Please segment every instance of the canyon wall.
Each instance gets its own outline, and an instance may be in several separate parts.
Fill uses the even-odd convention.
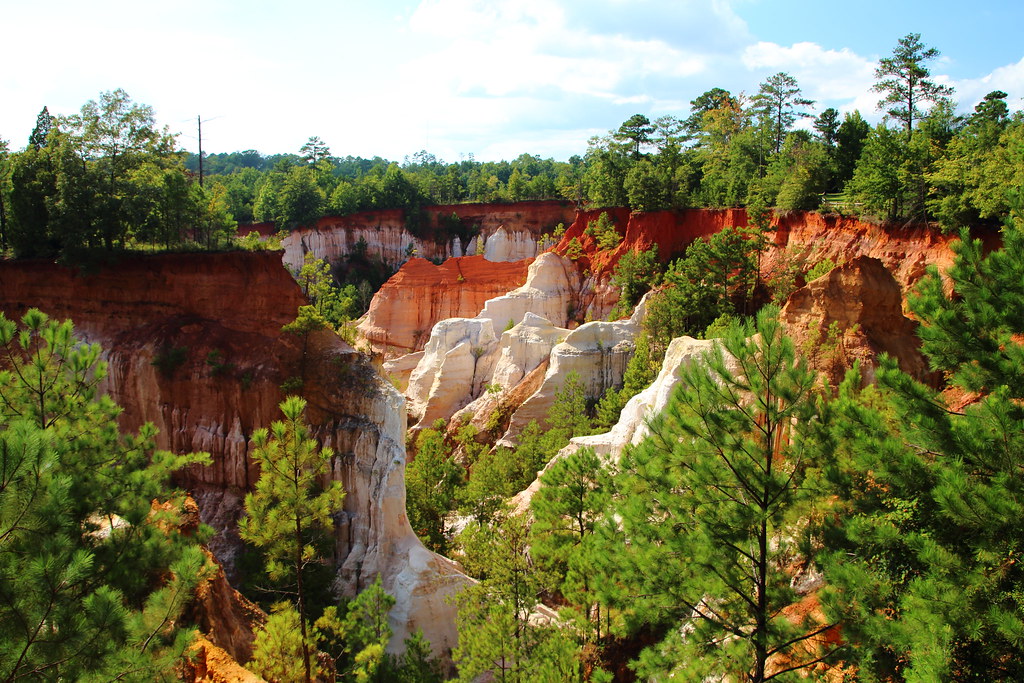
[[[937,227],[920,224],[875,224],[850,217],[806,211],[792,211],[772,217],[769,248],[761,260],[762,273],[769,273],[781,267],[786,259],[812,264],[827,258],[838,264],[860,256],[869,256],[880,260],[904,288],[920,279],[927,265],[935,264],[943,269],[951,265],[953,257],[951,246],[958,238],[958,234],[943,234]],[[645,249],[657,243],[662,261],[679,256],[694,239],[710,235],[726,227],[743,227],[749,225],[746,209],[696,209],[631,213],[627,209],[613,208],[582,211],[553,250],[564,255],[574,237],[581,246],[583,254],[576,259],[580,268],[596,275],[610,272],[621,255],[632,250]],[[602,212],[608,212],[623,239],[615,249],[599,251],[595,239],[584,232],[588,224],[598,218]],[[998,236],[995,230],[977,230],[974,234],[991,247],[998,243]]]
[[[444,318],[487,317],[493,319],[495,336],[510,322],[517,323],[527,310],[546,318],[557,327],[572,326],[583,318],[603,319],[617,300],[618,292],[607,281],[619,257],[631,250],[658,246],[662,261],[679,256],[692,241],[731,226],[746,226],[747,215],[744,209],[665,211],[632,214],[625,208],[580,211],[552,251],[563,256],[555,262],[551,253],[537,259],[525,284],[515,275],[521,272],[510,264],[475,262],[470,269],[469,259],[455,260],[451,265],[435,267],[417,258],[411,261],[375,296],[370,311],[359,327],[376,348],[389,345],[396,350],[423,348],[433,324]],[[954,256],[952,246],[957,238],[927,226],[876,225],[851,218],[807,212],[792,212],[775,217],[768,247],[761,259],[762,276],[767,279],[794,263],[803,271],[828,258],[837,266],[863,256],[877,259],[894,277],[904,294],[924,273],[927,266],[949,267]],[[606,210],[616,224],[623,239],[614,249],[599,251],[595,240],[583,231]],[[978,235],[993,247],[999,236],[993,231],[978,231]],[[539,298],[531,293],[542,279],[552,291]],[[490,299],[481,311],[480,300],[488,294],[505,290],[510,294]],[[573,239],[582,246],[578,254],[566,256]],[[550,271],[550,277],[540,278],[539,270]],[[564,272],[556,278],[553,272],[559,268]],[[458,278],[460,269],[470,275]]]
[[[336,518],[337,591],[352,596],[381,574],[385,589],[397,598],[391,617],[395,644],[420,627],[439,653],[455,645],[454,610],[444,599],[465,581],[449,561],[427,551],[413,534],[405,514],[404,453],[405,414],[403,398],[362,357],[329,331],[314,333],[306,340],[280,332],[305,299],[282,265],[280,252],[237,252],[223,254],[178,254],[127,257],[87,275],[48,262],[0,262],[0,308],[11,319],[36,306],[57,318],[73,318],[78,336],[103,345],[109,369],[106,389],[123,408],[122,427],[133,430],[147,420],[158,426],[158,446],[180,452],[203,450],[211,453],[214,463],[181,473],[178,480],[199,502],[201,518],[219,532],[211,547],[230,575],[235,574],[238,544],[234,531],[244,494],[259,475],[249,456],[251,432],[280,418],[281,382],[303,378],[311,430],[318,440],[336,450],[330,476],[343,482],[348,495]]]
[[[920,341],[916,335],[917,323],[904,316],[902,291],[897,281],[878,258],[859,256],[847,261],[790,294],[780,313],[780,319],[799,352],[833,384],[838,384],[849,367],[859,360],[865,381],[873,383],[879,356],[884,353],[896,360],[904,372],[919,380],[938,384],[939,378],[932,376],[920,350]]]
[[[565,256],[573,239],[577,240],[582,248],[582,254],[577,260],[581,268],[597,275],[609,273],[622,255],[630,251],[645,250],[656,244],[662,261],[681,256],[686,247],[695,239],[713,234],[726,227],[747,225],[747,215],[744,209],[691,209],[674,211],[630,212],[628,208],[614,207],[579,211],[574,220],[553,250]],[[597,220],[602,213],[607,213],[614,223],[621,238],[620,242],[614,249],[599,251],[595,238],[585,232],[590,223]]]
[[[423,348],[435,324],[444,319],[474,315],[483,308],[486,301],[524,284],[532,259],[495,263],[482,256],[469,256],[449,259],[439,266],[420,258],[409,259],[382,287],[374,296],[368,311],[359,324],[358,330],[376,351],[387,353],[416,351]]]
[[[285,263],[294,268],[301,267],[306,252],[332,263],[353,252],[360,240],[365,242],[367,255],[378,259],[396,269],[413,255],[434,261],[467,255],[485,255],[491,261],[509,261],[536,256],[538,237],[551,231],[560,223],[567,225],[575,219],[575,209],[570,203],[556,201],[532,201],[506,204],[464,204],[427,206],[418,211],[395,209],[357,212],[346,216],[321,218],[315,225],[290,232],[282,241]],[[262,233],[268,234],[267,226],[252,226]]]
[[[927,266],[934,265],[944,272],[951,265],[955,255],[951,246],[960,238],[958,233],[943,234],[937,227],[919,224],[902,225],[869,223],[855,218],[835,215],[823,215],[816,212],[796,211],[773,218],[772,245],[762,261],[762,272],[769,272],[781,266],[786,259],[813,264],[829,258],[837,265],[864,256],[878,259],[893,276],[905,292],[924,275]],[[979,229],[971,232],[973,236],[982,239],[988,248],[998,245],[998,231],[989,229]]]

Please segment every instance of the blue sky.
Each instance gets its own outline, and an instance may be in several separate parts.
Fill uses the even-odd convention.
[[[397,161],[423,148],[450,162],[473,153],[478,160],[511,159],[523,152],[561,159],[585,151],[588,138],[614,128],[634,113],[687,115],[690,100],[714,86],[751,94],[766,77],[783,70],[793,76],[818,108],[859,109],[871,121],[879,118],[870,88],[877,58],[890,54],[898,39],[912,31],[943,54],[930,66],[935,80],[955,86],[961,110],[968,110],[990,90],[1006,90],[1012,110],[1024,109],[1024,48],[1019,33],[1024,23],[1024,3],[1012,0],[967,3],[944,0],[833,3],[787,0],[296,0],[286,3],[257,0],[183,0],[160,3],[119,0],[49,0],[44,3],[0,0],[0,137],[21,149],[43,105],[55,114],[71,114],[102,91],[123,87],[136,101],[154,106],[158,122],[181,134],[179,143],[195,152],[195,116],[203,116],[204,149],[210,153],[254,149],[266,153],[295,152],[310,135],[319,135],[336,155],[383,156]]]

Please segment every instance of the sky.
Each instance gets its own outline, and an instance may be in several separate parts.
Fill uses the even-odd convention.
[[[135,0],[0,0],[0,137],[21,150],[44,104],[52,114],[70,115],[103,92],[123,87],[135,102],[153,106],[157,122],[178,134],[181,147],[197,151],[197,117],[203,118],[203,149],[208,153],[255,149],[265,154],[295,152],[311,136],[319,136],[336,156],[379,156],[398,161],[423,149],[446,161],[512,159],[524,153],[563,160],[586,151],[588,138],[613,130],[633,114],[688,116],[690,101],[713,87],[752,94],[766,78],[781,71],[793,76],[818,112],[830,106],[845,112],[857,109],[872,123],[881,119],[871,88],[878,59],[890,55],[900,38],[913,32],[942,55],[929,64],[934,81],[955,86],[959,110],[967,112],[991,90],[1004,90],[1012,110],[1024,109],[1024,1],[866,0],[841,3],[782,0],[295,0],[167,0],[158,3]]]

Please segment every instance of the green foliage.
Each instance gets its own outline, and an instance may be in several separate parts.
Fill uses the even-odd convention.
[[[950,275],[956,295],[948,295],[937,272],[930,272],[911,299],[911,308],[920,321],[924,353],[960,390],[981,392],[979,401],[958,412],[950,409],[940,395],[902,374],[890,360],[877,374],[881,390],[858,390],[859,378],[851,373],[822,422],[821,449],[835,459],[826,474],[840,502],[826,529],[833,559],[824,566],[833,591],[828,602],[833,612],[845,616],[844,634],[858,644],[849,657],[868,675],[883,676],[898,666],[904,680],[1016,680],[1024,674],[1020,645],[1024,629],[1024,610],[1020,597],[1021,573],[1016,559],[1023,541],[1016,520],[1024,510],[1020,457],[1023,435],[1020,399],[1024,394],[1024,365],[1020,345],[1013,341],[1023,331],[1016,302],[1024,296],[1020,280],[1024,266],[1024,240],[1020,215],[1005,227],[1003,248],[985,256],[981,244],[964,234]]]
[[[719,207],[744,206],[758,193],[779,210],[814,209],[822,192],[838,193],[852,178],[869,128],[857,111],[849,112],[841,123],[834,109],[825,109],[814,122],[815,136],[792,128],[809,105],[793,77],[781,72],[768,77],[752,97],[737,96],[715,87],[696,98],[686,119],[668,115],[653,121],[638,113],[604,136],[591,138],[585,155],[560,162],[524,153],[513,161],[446,163],[424,149],[399,163],[380,158],[334,157],[321,139],[312,136],[297,154],[263,155],[253,150],[205,156],[206,187],[199,187],[187,173],[198,170],[198,157],[175,150],[174,139],[156,128],[150,108],[132,103],[123,90],[103,94],[74,117],[54,118],[43,110],[28,147],[0,166],[0,248],[9,244],[19,256],[64,256],[66,260],[82,259],[81,249],[197,245],[212,249],[229,243],[235,221],[274,221],[284,227],[314,224],[322,215],[391,208],[404,209],[407,227],[422,238],[439,229],[468,239],[473,227],[441,214],[435,224],[420,208],[427,204],[565,198],[579,207],[627,206],[642,211],[700,206]],[[1019,146],[1010,141],[997,148],[959,143],[938,171],[931,164],[945,160],[945,148],[960,131],[946,87],[931,82],[925,64],[939,53],[909,33],[878,66],[876,89],[884,96],[880,106],[904,128],[904,146],[918,130],[936,149],[921,144],[914,154],[885,157],[912,201],[905,206],[876,191],[866,212],[873,216],[927,218],[925,208],[950,228],[968,223],[980,209],[981,217],[999,219],[1006,212],[1003,189],[1020,183]],[[999,128],[1010,121],[1003,98],[993,97],[976,115]],[[844,211],[866,202],[856,198],[841,205]]]
[[[529,554],[530,527],[526,517],[503,513],[497,517],[493,525],[469,528],[474,556],[480,558],[481,582],[465,589],[457,595],[459,646],[451,653],[459,672],[457,681],[471,681],[491,670],[498,680],[525,682],[537,680],[572,680],[580,676],[575,644],[568,640],[561,629],[532,624],[529,616],[537,605],[543,581]]]
[[[210,369],[212,376],[219,376],[232,369],[234,365],[226,361],[224,352],[219,349],[214,349],[207,353],[206,364]]]
[[[548,414],[548,434],[555,434],[564,446],[574,436],[587,435],[591,433],[591,423],[588,417],[586,388],[577,372],[571,370],[566,376],[561,388],[556,391],[554,400]]]
[[[614,249],[620,243],[622,238],[619,234],[616,226],[607,212],[602,212],[596,220],[589,222],[584,234],[588,235],[593,237],[599,249],[604,250]]]
[[[713,339],[722,338],[726,336],[730,330],[740,322],[728,313],[724,313],[712,322],[705,330],[702,336],[706,339]]]
[[[898,41],[891,57],[882,58],[875,71],[876,83],[872,89],[884,95],[879,104],[879,108],[884,109],[887,115],[901,122],[908,139],[914,129],[914,121],[922,117],[920,105],[925,102],[936,102],[953,94],[952,87],[937,84],[929,80],[930,73],[924,63],[939,57],[939,50],[925,46],[920,40],[920,34],[909,33]]]
[[[450,448],[446,444],[442,433],[433,429],[424,429],[417,437],[415,457],[406,467],[406,509],[412,528],[430,549],[442,554],[448,554],[450,537],[446,522],[447,516],[455,506],[457,492],[464,477],[464,469],[454,462]]]
[[[230,244],[236,226],[219,187],[203,188],[185,174],[171,134],[156,127],[151,107],[133,103],[127,93],[120,89],[102,93],[98,101],[88,101],[76,115],[55,119],[41,114],[28,148],[10,160],[10,220],[3,235],[18,256],[61,256],[66,262],[83,262],[86,250],[135,248],[159,245],[167,249],[192,245],[212,250]]]
[[[289,586],[287,593],[294,594],[301,636],[300,644],[306,681],[311,680],[314,657],[308,644],[311,636],[308,630],[307,593],[303,580],[307,565],[318,561],[324,552],[316,547],[333,527],[331,514],[340,508],[344,495],[340,482],[334,481],[322,488],[321,481],[334,454],[329,448],[321,448],[309,435],[304,419],[306,401],[296,396],[290,396],[279,405],[286,419],[272,423],[271,429],[261,428],[253,433],[253,457],[260,467],[260,476],[252,492],[245,496],[245,516],[239,521],[239,536],[263,551],[268,575],[272,582]]]
[[[170,473],[188,464],[209,462],[207,455],[178,456],[154,449],[154,427],[145,424],[136,436],[121,434],[116,423],[121,409],[96,389],[107,373],[98,347],[76,340],[70,321],[59,323],[33,308],[22,318],[20,326],[0,315],[0,541],[0,672],[6,680],[37,678],[49,680],[107,680],[129,676],[133,681],[172,678],[192,635],[176,625],[198,582],[206,578],[206,563],[195,537],[185,537],[178,529],[182,498],[169,488]]]
[[[536,562],[549,576],[548,580],[560,594],[570,602],[583,617],[587,640],[601,640],[601,605],[594,591],[588,543],[609,501],[609,483],[600,458],[590,448],[582,448],[554,462],[541,478],[542,485],[531,501],[531,510],[535,521],[531,529],[533,540],[531,552]]]
[[[305,649],[312,652],[319,650],[319,655],[313,663],[310,673],[314,680],[334,680],[366,683],[398,680],[432,683],[442,681],[438,663],[433,657],[429,643],[419,631],[405,641],[406,652],[398,657],[387,656],[385,649],[392,633],[386,617],[396,601],[384,591],[379,574],[373,583],[342,607],[329,606],[307,630]],[[256,635],[253,659],[249,667],[269,681],[307,681],[303,661],[303,639],[299,613],[291,603],[283,602],[274,605],[266,625]]]
[[[532,421],[519,435],[516,449],[501,447],[482,452],[471,467],[468,483],[458,494],[460,510],[471,515],[481,523],[490,521],[500,508],[504,500],[522,490],[532,482],[537,472],[557,450],[560,441],[556,435],[548,436],[536,422]]]
[[[727,228],[704,240],[697,240],[689,246],[684,257],[670,264],[664,278],[667,287],[650,300],[644,327],[656,349],[663,351],[672,339],[682,335],[699,336],[707,326],[724,313],[743,313],[747,310],[758,275],[755,257],[758,242],[739,228]]]
[[[802,260],[784,256],[767,279],[766,284],[771,294],[772,303],[780,306],[784,305],[789,296],[797,289],[799,279],[803,274]]]
[[[794,624],[780,611],[794,600],[785,558],[810,551],[798,522],[814,508],[815,495],[802,484],[812,464],[800,431],[812,415],[813,375],[796,359],[792,343],[783,337],[775,308],[767,308],[758,315],[755,328],[734,327],[719,346],[702,361],[680,368],[680,384],[664,412],[650,423],[651,436],[638,447],[625,453],[614,481],[613,515],[599,529],[603,552],[592,555],[600,560],[598,594],[643,623],[660,623],[668,617],[674,625],[661,643],[644,651],[636,668],[645,677],[677,676],[691,681],[724,674],[761,682],[774,661],[799,669],[818,660],[818,656],[803,650],[801,643],[821,628],[808,624]],[[730,356],[736,370],[731,370],[724,353]]]
[[[826,258],[814,264],[807,273],[806,278],[807,282],[812,281],[826,274],[835,268],[836,265],[831,258]]]
[[[898,132],[879,124],[869,134],[864,145],[862,153],[849,186],[850,191],[866,213],[884,218],[893,218],[901,214],[904,200],[903,187],[899,171],[906,157],[906,149],[903,138]]]
[[[580,380],[578,373],[570,372],[561,388],[557,391],[548,415],[546,430],[533,420],[517,436],[517,446],[513,449],[500,447],[482,453],[471,467],[467,486],[458,494],[461,510],[483,524],[492,521],[506,499],[526,488],[534,479],[538,471],[574,436],[591,434],[592,426],[588,414],[585,387]]]
[[[362,591],[346,607],[343,618],[339,620],[336,608],[330,607],[316,624],[316,628],[329,634],[327,649],[338,653],[335,657],[335,668],[340,679],[364,683],[393,680],[388,674],[388,661],[384,651],[393,633],[386,618],[396,599],[384,592],[379,573],[373,583]]]
[[[780,152],[772,163],[768,174],[779,184],[774,206],[780,211],[816,209],[820,203],[822,194],[828,189],[832,172],[831,162],[827,149],[822,143],[810,140],[808,135],[802,131],[798,131],[788,136]]]
[[[159,369],[162,375],[166,377],[170,377],[174,375],[175,371],[187,361],[189,352],[188,347],[165,344],[160,349],[154,356],[151,364]]]
[[[673,204],[672,189],[672,177],[669,169],[645,159],[636,163],[628,172],[624,180],[624,187],[630,208],[639,211],[653,211],[671,208]]]
[[[236,245],[244,251],[261,251],[273,248],[265,242],[257,231],[251,231],[243,237],[237,238]]]
[[[620,297],[615,309],[615,317],[628,315],[647,291],[659,284],[663,270],[662,266],[658,258],[658,249],[656,243],[646,250],[632,250],[622,255],[617,264],[610,280],[611,284],[620,288]]]
[[[573,237],[570,241],[566,248],[565,256],[574,261],[584,255],[584,250],[577,237]]]
[[[930,209],[947,229],[974,225],[1004,216],[1009,209],[1008,198],[1012,190],[1024,184],[1024,147],[1020,144],[1024,137],[1024,124],[1019,117],[1009,120],[1000,113],[1005,106],[1003,92],[997,91],[988,95],[976,108],[976,113],[969,118],[966,125],[951,140],[944,155],[937,160],[927,179],[933,189],[928,203]]]
[[[306,252],[303,265],[295,277],[309,303],[318,315],[322,317],[332,329],[338,329],[358,315],[359,309],[359,294],[356,287],[352,285],[341,287],[336,286],[329,264],[322,259],[316,258],[312,252]]]
[[[641,114],[634,114],[628,120],[623,123],[613,135],[616,140],[628,144],[632,151],[634,158],[639,158],[640,154],[640,148],[650,142],[651,136],[656,130],[647,117]]]
[[[404,653],[389,661],[387,672],[391,674],[394,679],[410,683],[440,683],[445,679],[442,673],[440,662],[434,658],[429,642],[424,638],[422,630],[418,629],[412,636],[404,641]]]
[[[760,118],[768,130],[768,134],[775,154],[780,152],[787,133],[797,118],[811,116],[799,108],[813,105],[813,101],[802,97],[797,81],[786,73],[780,72],[770,77],[760,85],[759,91],[752,99],[752,114]]]
[[[267,680],[279,683],[300,683],[307,680],[303,663],[303,651],[315,651],[320,634],[314,629],[309,629],[304,643],[300,625],[298,612],[290,602],[277,602],[273,607],[264,627],[257,632],[253,645],[253,659],[247,664],[248,668]],[[317,661],[310,672],[318,681],[325,673]]]
[[[326,201],[323,191],[319,186],[313,169],[305,166],[295,166],[290,169],[284,179],[280,190],[279,205],[280,214],[273,219],[282,227],[312,226],[323,213]]]
[[[748,125],[747,116],[738,101],[730,98],[716,108],[702,113],[703,129],[699,133],[695,155],[702,174],[697,196],[701,204],[715,207],[740,206],[746,201],[751,183],[764,163],[766,154],[765,145],[758,140],[758,132]]]

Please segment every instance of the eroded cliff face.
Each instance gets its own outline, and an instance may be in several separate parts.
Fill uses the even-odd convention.
[[[747,225],[748,219],[745,209],[663,211],[633,213],[620,207],[577,212],[562,238],[551,250],[566,258],[573,238],[583,248],[573,259],[564,258],[573,271],[572,304],[577,317],[604,318],[617,301],[618,291],[607,281],[620,257],[627,252],[658,246],[660,258],[665,261],[682,255],[688,245],[696,239],[708,236],[726,227]],[[944,269],[953,262],[951,245],[958,239],[926,226],[877,225],[852,218],[799,211],[773,217],[769,246],[761,259],[762,274],[767,279],[791,263],[801,264],[805,268],[829,258],[837,265],[861,256],[875,257],[891,272],[905,293],[924,273],[929,264]],[[594,237],[585,234],[586,227],[606,211],[615,223],[622,238],[618,246],[609,250],[599,250]],[[389,307],[409,308],[389,292],[383,296],[394,299],[394,303],[382,301],[375,307],[373,318],[383,320],[405,317],[390,314]],[[473,301],[465,300],[466,306],[448,306],[452,317],[473,317],[479,310]],[[568,322],[550,311],[533,311],[550,317],[555,324],[564,325]],[[981,238],[993,245],[998,241],[994,233],[978,232]],[[459,301],[461,294],[446,293],[447,300]],[[378,336],[383,326],[374,324],[372,333]],[[466,287],[466,283],[454,282],[452,288]]]
[[[784,260],[789,259],[812,264],[829,258],[837,265],[862,256],[878,259],[893,276],[905,292],[924,275],[928,265],[936,265],[942,272],[952,265],[954,254],[951,247],[960,237],[954,234],[943,234],[936,228],[923,225],[875,225],[854,218],[800,211],[795,211],[773,219],[772,246],[762,261],[762,272],[770,272],[780,266]],[[995,231],[979,230],[975,235],[991,247],[998,243],[998,235]]]
[[[506,359],[500,376],[488,377],[501,329],[520,322],[528,311],[548,320],[556,328],[572,328],[586,310],[594,319],[605,315],[618,296],[607,280],[618,259],[629,250],[657,245],[662,259],[681,254],[692,241],[731,226],[746,226],[745,210],[702,210],[631,213],[622,208],[580,212],[553,252],[543,253],[530,267],[526,283],[504,295],[488,300],[481,311],[471,297],[463,297],[457,290],[473,291],[473,284],[457,281],[445,287],[443,298],[454,319],[431,344],[431,352],[406,359],[399,369],[413,377],[407,390],[419,427],[472,408],[475,421],[498,404],[502,396],[481,397],[482,381],[511,390],[511,374],[520,378],[533,368],[525,365],[510,374]],[[764,278],[794,263],[804,271],[826,258],[844,266],[829,275],[830,288],[814,294],[815,304],[805,299],[800,313],[791,305],[791,332],[818,358],[820,370],[845,358],[872,360],[882,351],[896,352],[907,369],[919,377],[923,372],[920,360],[913,351],[913,326],[900,312],[906,290],[923,275],[928,265],[946,266],[953,260],[952,238],[925,227],[885,227],[841,217],[795,212],[777,218],[770,245],[760,260]],[[541,391],[517,407],[504,438],[511,439],[526,420],[542,418],[550,403],[550,391]],[[599,251],[593,237],[585,234],[586,226],[607,211],[624,239],[615,249]],[[400,318],[395,328],[416,316],[387,292],[374,301],[372,320]],[[833,322],[844,337],[834,363],[819,353]],[[623,345],[623,352],[607,375],[617,384],[630,349]],[[610,384],[583,371],[594,395]],[[556,378],[564,374],[561,360],[553,356],[548,369]],[[579,253],[565,256],[573,238],[583,247]],[[479,319],[491,319],[489,334],[481,334]],[[605,351],[616,344],[602,340],[599,347]],[[888,270],[897,276],[886,280]]]
[[[455,645],[454,608],[444,600],[464,580],[451,563],[426,551],[412,532],[405,514],[404,461],[405,402],[393,387],[379,378],[366,361],[331,332],[314,333],[306,343],[280,331],[304,301],[298,287],[281,264],[280,252],[187,254],[127,258],[87,276],[47,262],[0,263],[0,308],[11,318],[34,306],[58,318],[73,318],[79,336],[102,345],[110,367],[106,389],[123,408],[122,427],[132,429],[149,420],[160,429],[159,446],[180,452],[203,450],[211,454],[214,464],[181,473],[179,482],[197,498],[203,520],[219,531],[211,548],[232,576],[238,545],[234,530],[244,494],[259,474],[249,458],[251,433],[279,418],[280,384],[287,378],[305,376],[303,392],[309,403],[307,415],[314,436],[337,452],[330,476],[343,482],[348,495],[336,521],[337,590],[352,596],[381,574],[385,589],[397,598],[391,617],[397,643],[420,627],[439,653]]]
[[[342,217],[323,217],[316,225],[291,232],[282,242],[285,263],[293,268],[300,267],[307,252],[332,263],[352,253],[361,239],[365,242],[367,255],[379,259],[395,269],[409,259],[413,250],[421,257],[435,261],[467,255],[486,255],[490,261],[510,261],[537,256],[537,239],[560,223],[568,225],[576,217],[572,204],[556,201],[533,201],[507,204],[464,204],[427,206],[416,214],[397,209],[360,212]]]
[[[904,371],[919,380],[930,379],[927,364],[920,351],[920,342],[915,333],[917,324],[903,315],[903,296],[898,282],[879,259],[859,255],[792,293],[779,315],[787,333],[815,370],[821,372],[834,384],[840,382],[846,370],[859,360],[866,381],[873,381],[878,358],[883,352],[895,359]]]
[[[959,238],[954,234],[942,234],[937,228],[924,225],[873,224],[855,218],[804,211],[793,211],[772,217],[769,247],[760,262],[762,274],[768,276],[792,262],[810,265],[829,258],[837,265],[860,256],[875,257],[891,272],[904,291],[923,276],[928,265],[936,265],[942,270],[951,265],[954,255],[950,246]],[[743,227],[749,225],[746,209],[699,209],[630,213],[626,208],[581,211],[553,251],[566,255],[571,239],[576,238],[583,250],[576,262],[580,270],[590,272],[597,285],[608,276],[620,257],[628,251],[646,249],[657,243],[662,261],[679,256],[693,240],[710,235],[726,227]],[[606,210],[617,226],[623,240],[615,249],[599,251],[594,239],[583,231]],[[998,235],[993,231],[979,230],[974,233],[990,247],[997,245]],[[607,304],[597,300],[595,311]]]
[[[576,239],[583,249],[583,254],[577,260],[581,268],[597,275],[606,274],[612,269],[622,255],[630,251],[645,250],[656,244],[659,250],[659,257],[664,261],[680,256],[687,246],[696,239],[713,234],[725,227],[746,225],[747,217],[744,209],[694,209],[674,211],[632,212],[625,208],[605,208],[578,212],[575,219],[554,249],[557,253],[565,255],[572,240]],[[608,213],[622,239],[618,246],[609,250],[599,251],[595,238],[584,233],[590,223],[597,220],[602,213]]]
[[[516,373],[509,366],[509,358],[499,361],[506,340],[518,335],[525,320],[530,319],[529,327],[551,328],[541,336],[552,339],[569,330],[560,328],[578,297],[579,276],[570,261],[553,253],[544,253],[530,265],[525,285],[487,301],[473,318],[452,318],[438,322],[432,329],[426,345],[409,377],[406,393],[417,430],[432,425],[436,419],[449,419],[454,413],[481,396],[486,385],[492,383],[496,365],[500,368],[502,376]],[[524,366],[518,370],[520,378],[533,368]],[[511,388],[498,379],[502,389]]]
[[[512,498],[510,502],[517,512],[526,512],[534,494],[541,488],[540,477],[557,461],[568,456],[582,448],[590,448],[606,462],[616,462],[627,445],[641,443],[649,434],[648,423],[666,407],[676,386],[680,383],[679,371],[695,363],[702,363],[704,357],[720,344],[719,340],[699,340],[689,337],[678,337],[670,343],[658,375],[648,387],[631,398],[623,408],[618,421],[609,432],[587,436],[574,437],[539,473],[529,487]],[[736,369],[735,361],[726,353],[725,358],[728,369]]]
[[[412,352],[423,349],[435,324],[443,319],[473,316],[484,307],[484,303],[524,284],[532,259],[497,263],[486,260],[482,255],[449,259],[439,266],[419,257],[408,261],[382,287],[374,296],[368,311],[359,324],[358,330],[376,351],[388,354]]]

